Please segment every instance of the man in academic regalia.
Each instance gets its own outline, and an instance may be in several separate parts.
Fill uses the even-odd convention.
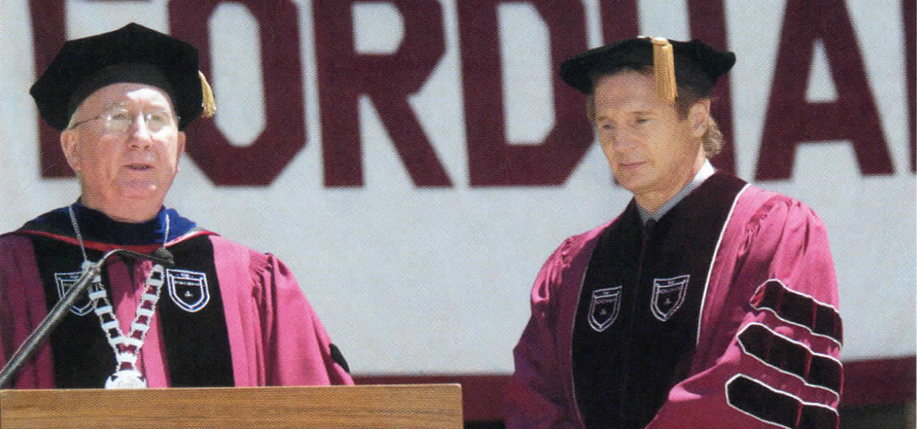
[[[209,116],[215,108],[209,86],[199,70],[197,50],[190,44],[134,23],[118,30],[68,42],[30,90],[44,121],[61,132],[61,146],[70,166],[77,173],[82,193],[75,203],[34,218],[18,230],[0,236],[0,366],[4,364],[84,271],[112,249],[125,249],[143,253],[171,254],[174,267],[121,255],[109,257],[84,296],[69,308],[68,314],[6,388],[82,388],[301,385],[353,384],[344,359],[330,339],[289,269],[275,256],[258,252],[218,236],[163,205],[185,146],[185,128],[203,112]]]
[[[792,198],[760,189],[714,168],[708,160],[720,150],[723,139],[710,115],[712,87],[735,63],[735,54],[715,50],[701,41],[681,42],[636,37],[593,49],[565,61],[560,68],[561,79],[587,96],[587,110],[617,183],[635,196],[619,217],[593,230],[567,239],[546,261],[535,282],[531,296],[531,317],[514,352],[516,369],[507,388],[506,423],[511,428],[837,428],[843,369],[838,359],[842,340],[835,272],[824,225],[811,209]]]

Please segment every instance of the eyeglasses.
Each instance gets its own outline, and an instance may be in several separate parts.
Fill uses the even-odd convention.
[[[105,130],[112,133],[123,134],[127,132],[133,125],[138,115],[125,110],[116,110],[101,114],[95,117],[74,123],[70,128],[73,129],[80,125],[93,121],[102,119]],[[179,120],[179,117],[168,112],[164,111],[151,112],[143,113],[138,116],[142,117],[148,129],[153,133],[157,133],[161,131],[175,128]]]

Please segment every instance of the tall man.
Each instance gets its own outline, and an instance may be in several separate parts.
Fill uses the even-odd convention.
[[[273,255],[256,252],[202,228],[162,204],[175,176],[187,140],[183,130],[204,111],[211,113],[214,107],[208,84],[198,70],[198,51],[190,44],[136,24],[129,24],[120,30],[67,42],[31,90],[43,120],[61,131],[61,148],[80,182],[81,194],[77,202],[41,215],[18,230],[0,236],[0,366],[4,363],[86,268],[109,250],[121,248],[143,253],[165,248],[174,256],[174,268],[126,257],[112,257],[90,287],[90,294],[77,302],[35,357],[22,368],[11,387],[26,388],[165,387],[353,384],[344,360],[328,336],[289,269]]]
[[[617,218],[593,230],[567,239],[547,260],[536,279],[531,296],[531,317],[514,352],[516,368],[507,390],[506,422],[510,428],[836,428],[843,370],[838,358],[842,340],[835,272],[824,225],[812,210],[794,199],[760,189],[712,167],[708,159],[719,151],[723,140],[711,115],[711,88],[735,63],[735,54],[718,51],[700,41],[680,42],[636,37],[591,50],[565,61],[559,70],[562,80],[588,96],[587,112],[618,184],[632,193],[634,198]]]

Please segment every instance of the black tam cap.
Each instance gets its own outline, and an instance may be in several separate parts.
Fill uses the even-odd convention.
[[[116,83],[139,83],[157,87],[169,95],[180,118],[179,128],[183,129],[204,111],[205,94],[209,95],[212,108],[212,95],[199,69],[197,49],[193,45],[135,23],[131,23],[115,31],[65,42],[56,57],[31,88],[30,92],[35,100],[42,118],[51,126],[59,130],[65,130],[73,113],[83,100],[102,87]]]
[[[696,39],[689,42],[639,37],[619,41],[581,53],[563,62],[560,67],[560,76],[568,85],[585,94],[592,94],[594,81],[599,76],[613,73],[617,69],[629,67],[638,68],[654,65],[654,41],[669,42],[674,60],[675,79],[678,86],[692,89],[702,96],[709,95],[718,78],[728,72],[737,60],[733,52],[721,52]]]

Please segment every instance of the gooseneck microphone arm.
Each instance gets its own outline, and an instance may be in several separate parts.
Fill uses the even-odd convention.
[[[11,357],[0,373],[0,389],[7,384],[41,344],[59,324],[67,312],[92,281],[101,271],[103,265],[110,256],[117,254],[122,254],[133,258],[149,260],[167,267],[174,267],[174,260],[170,252],[163,247],[155,251],[152,256],[124,249],[115,249],[108,252],[96,263],[91,263],[67,292],[51,309],[39,325],[26,339]]]

